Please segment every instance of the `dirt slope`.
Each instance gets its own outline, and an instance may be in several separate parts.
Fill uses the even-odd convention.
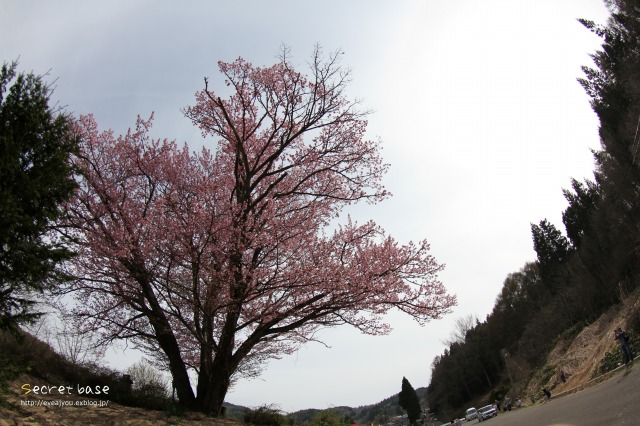
[[[538,399],[541,387],[546,387],[551,390],[553,395],[559,395],[589,385],[597,374],[598,369],[602,360],[608,352],[616,348],[617,344],[613,337],[615,328],[621,327],[625,330],[628,326],[627,320],[640,311],[640,292],[637,291],[627,297],[623,303],[610,309],[597,320],[583,329],[574,339],[567,341],[560,341],[549,355],[545,369],[554,373],[544,381],[533,379],[528,385],[524,395],[527,401],[532,394]],[[557,373],[562,369],[567,375],[566,383],[561,382]]]

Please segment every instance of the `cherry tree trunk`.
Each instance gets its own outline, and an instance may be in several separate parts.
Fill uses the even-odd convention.
[[[233,370],[229,367],[229,363],[222,359],[224,357],[217,357],[215,360],[202,363],[198,377],[197,394],[196,400],[197,410],[211,416],[218,417],[222,415],[222,407],[231,382],[231,377]]]

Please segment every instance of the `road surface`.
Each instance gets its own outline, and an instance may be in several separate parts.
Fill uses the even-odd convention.
[[[631,425],[635,426],[640,425],[640,365],[636,365],[617,374],[608,380],[585,390],[530,407],[504,413],[500,412],[498,416],[481,423],[484,426],[568,426]],[[477,420],[467,424],[478,424]]]

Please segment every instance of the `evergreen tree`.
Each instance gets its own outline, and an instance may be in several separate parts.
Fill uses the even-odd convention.
[[[592,55],[596,67],[582,67],[586,77],[578,79],[591,99],[591,105],[600,122],[599,132],[602,148],[595,153],[597,181],[600,187],[602,200],[598,203],[596,216],[590,225],[593,229],[593,255],[586,262],[596,262],[603,267],[597,279],[610,291],[622,283],[633,287],[638,285],[640,253],[640,146],[640,0],[612,0],[607,3],[613,13],[605,27],[586,20],[579,20],[583,25],[602,38],[603,42],[601,49]]]
[[[531,224],[533,238],[534,248],[537,254],[539,269],[544,284],[550,288],[556,286],[558,272],[561,266],[564,265],[569,258],[571,252],[571,248],[569,242],[553,224],[544,219],[539,225]]]
[[[51,90],[39,75],[16,73],[17,62],[9,64],[4,63],[0,71],[0,329],[7,329],[19,336],[19,324],[30,322],[40,315],[34,311],[35,295],[65,278],[56,268],[61,261],[70,257],[71,253],[49,232],[62,213],[60,203],[71,196],[76,186],[69,157],[76,147],[68,117],[53,110],[49,105]]]
[[[401,391],[399,395],[399,404],[407,413],[410,424],[414,424],[420,417],[421,412],[421,408],[417,394],[415,390],[409,382],[404,376],[402,382],[402,386]]]
[[[568,237],[571,242],[572,246],[577,249],[581,246],[582,237],[589,232],[590,228],[591,219],[600,200],[600,194],[598,184],[587,179],[584,184],[572,178],[572,187],[573,191],[564,189],[563,193],[569,205],[562,215],[563,221]]]

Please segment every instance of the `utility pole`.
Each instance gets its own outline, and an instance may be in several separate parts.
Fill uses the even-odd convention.
[[[508,361],[508,357],[509,355],[506,349],[504,350],[503,351],[503,355],[505,362],[505,366],[506,366],[510,382],[511,387],[510,392],[513,397],[513,392],[514,386],[513,379],[510,370]]]

